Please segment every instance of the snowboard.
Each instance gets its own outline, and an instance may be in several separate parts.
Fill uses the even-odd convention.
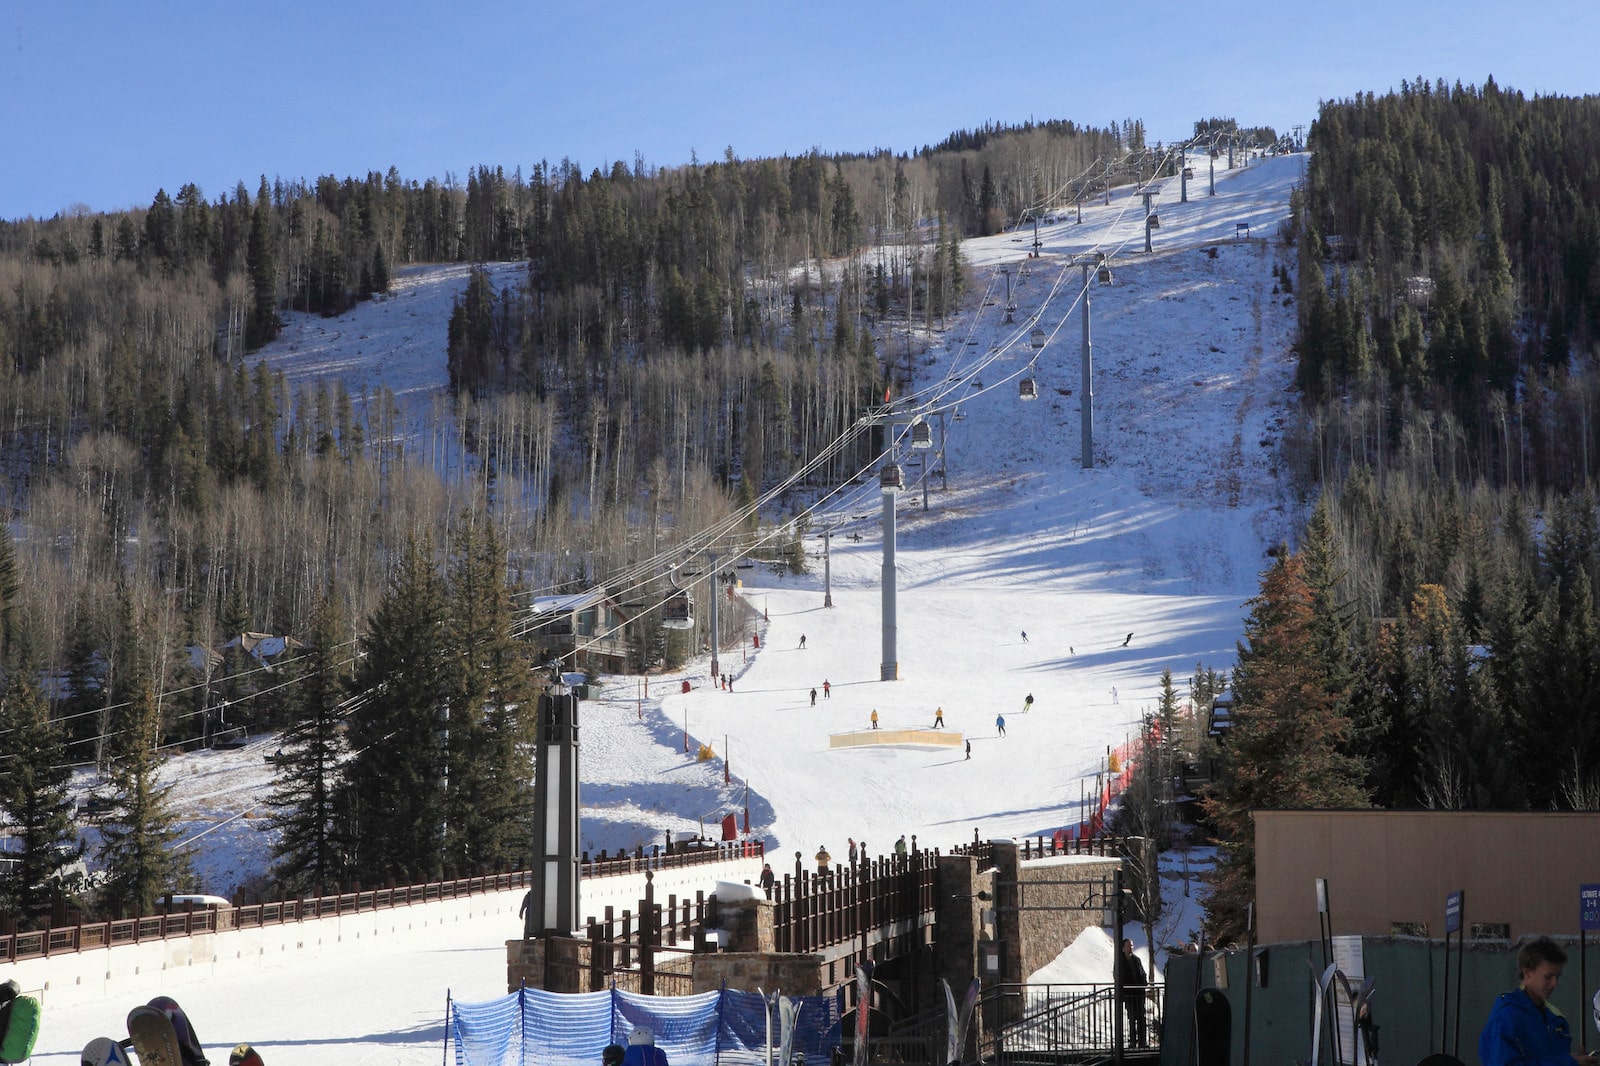
[[[8,981],[4,987],[5,999],[0,1004],[0,1063],[21,1063],[30,1058],[40,1030],[41,1005],[35,997],[20,994],[15,981]]]
[[[81,1057],[81,1066],[130,1066],[128,1050],[124,1043],[105,1037],[92,1039],[84,1048]]]
[[[264,1066],[260,1055],[251,1045],[241,1043],[234,1048],[229,1059],[229,1066]]]
[[[1217,989],[1203,989],[1195,997],[1196,1055],[1197,1066],[1230,1066],[1232,1022],[1230,1005],[1224,993]]]
[[[204,1054],[197,1036],[184,1010],[171,997],[159,996],[149,1001],[149,1006],[161,1011],[166,1015],[173,1026],[179,1053],[183,1066],[209,1066],[209,1062]]]
[[[1313,1008],[1313,1032],[1310,1062],[1312,1066],[1318,1066],[1322,1042],[1324,1007],[1328,998],[1327,992],[1337,972],[1337,964],[1330,963],[1320,976],[1315,975],[1314,965],[1313,971],[1316,990]]]
[[[779,995],[778,1001],[780,1025],[779,1044],[780,1066],[789,1066],[793,1060],[793,1048],[798,1016],[802,1005],[798,997],[783,997]]]
[[[141,1066],[183,1066],[176,1033],[172,1021],[165,1012],[158,1008],[146,1005],[134,1007],[129,1013],[127,1023],[130,1039]]]
[[[871,994],[871,982],[874,963],[869,961],[857,967],[857,979],[856,1028],[853,1059],[853,1066],[866,1066],[868,1057],[868,1041],[870,1029]]]

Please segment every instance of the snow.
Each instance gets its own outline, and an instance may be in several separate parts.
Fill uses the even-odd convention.
[[[1043,257],[1025,261],[1031,231],[965,242],[976,279],[1000,300],[965,314],[931,337],[920,380],[948,379],[961,408],[943,420],[949,490],[932,480],[925,512],[914,459],[897,506],[897,681],[882,682],[880,498],[875,479],[828,502],[812,531],[831,525],[832,608],[824,608],[820,538],[807,538],[812,572],[798,577],[739,570],[762,640],[720,654],[732,691],[712,685],[706,658],[671,676],[605,679],[582,711],[583,847],[590,851],[659,843],[670,833],[714,829],[725,813],[745,811],[779,872],[823,846],[842,856],[848,836],[883,854],[901,833],[940,849],[980,837],[1030,837],[1076,823],[1108,748],[1134,737],[1168,667],[1181,690],[1197,663],[1227,670],[1268,549],[1291,536],[1299,512],[1283,486],[1276,446],[1291,400],[1293,308],[1274,292],[1275,235],[1304,158],[1288,155],[1217,173],[1217,196],[1207,196],[1203,158],[1183,205],[1174,179],[1161,185],[1154,255],[1143,253],[1143,201],[1123,192],[1040,229]],[[460,999],[489,999],[505,992],[504,927],[432,929],[336,953],[309,966],[185,986],[179,995],[216,1061],[242,1039],[296,1064],[424,1063],[438,1058],[447,987]],[[329,321],[297,315],[267,357],[296,381],[341,374],[357,396],[385,383],[400,397],[416,441],[443,394],[445,317],[467,269],[454,266],[401,270],[396,294]],[[267,835],[258,831],[274,740],[171,759],[165,770],[188,834],[204,846],[203,891],[225,896],[267,865]],[[1112,254],[1113,286],[1092,286],[1096,464],[1084,471],[1079,450],[1079,270],[1066,257],[1098,249]],[[136,997],[47,1011],[36,1062],[68,1064],[91,1037],[117,1032]],[[830,748],[829,734],[865,729],[874,709],[884,730],[929,727],[942,706],[946,730],[971,740],[972,751],[904,743]],[[1176,915],[1157,928],[1157,951],[1193,938],[1198,904],[1176,853],[1165,858],[1163,883]],[[1110,936],[1092,929],[1038,977],[1051,980],[1102,980],[1110,971]],[[1013,268],[1018,321],[1004,324],[1002,265]],[[1041,399],[1023,404],[1016,385],[1032,360]],[[1052,336],[1037,354],[1025,342],[1035,321]],[[1247,221],[1255,240],[1233,240],[1236,221]],[[515,264],[494,267],[497,286],[515,275]],[[1194,852],[1190,872],[1211,861]],[[717,758],[696,761],[703,743]]]

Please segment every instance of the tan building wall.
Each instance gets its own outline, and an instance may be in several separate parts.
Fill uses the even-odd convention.
[[[1257,941],[1263,943],[1319,939],[1315,879],[1328,882],[1329,908],[1335,934],[1392,935],[1398,923],[1410,923],[1435,938],[1443,937],[1446,895],[1464,890],[1464,933],[1472,939],[1474,925],[1506,926],[1513,942],[1526,935],[1577,933],[1580,883],[1600,883],[1600,813],[1313,811],[1255,811]]]

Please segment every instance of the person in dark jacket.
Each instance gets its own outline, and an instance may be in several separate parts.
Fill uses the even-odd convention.
[[[766,898],[771,899],[775,882],[775,875],[769,863],[764,863],[759,880],[760,885],[764,891]]]
[[[1133,944],[1129,938],[1121,941],[1121,953],[1118,960],[1122,989],[1121,996],[1128,1023],[1128,1047],[1144,1047],[1146,1043],[1146,1000],[1148,979],[1142,960],[1134,951]]]
[[[1588,1066],[1594,1066],[1600,1056],[1595,1053],[1578,1054],[1571,1051],[1571,1034],[1567,1019],[1548,1002],[1556,988],[1567,959],[1566,952],[1550,938],[1540,937],[1525,943],[1518,953],[1519,989],[1499,995],[1480,1035],[1479,1056],[1483,1066]]]

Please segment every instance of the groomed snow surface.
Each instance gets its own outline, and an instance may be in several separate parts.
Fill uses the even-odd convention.
[[[916,460],[897,506],[897,681],[882,682],[880,495],[873,478],[830,505],[832,608],[825,609],[820,538],[807,537],[812,572],[800,577],[739,570],[762,640],[720,654],[732,691],[711,684],[707,658],[667,677],[608,679],[582,712],[583,846],[590,851],[647,845],[745,808],[780,872],[823,845],[840,857],[849,837],[885,853],[902,833],[941,849],[974,838],[1034,836],[1075,824],[1108,748],[1134,738],[1170,667],[1181,691],[1197,663],[1228,670],[1268,548],[1291,536],[1297,514],[1278,471],[1275,446],[1291,400],[1293,308],[1274,291],[1273,265],[1286,257],[1275,238],[1304,157],[1286,155],[1218,175],[1216,196],[1207,196],[1203,158],[1183,205],[1174,179],[1160,189],[1154,254],[1144,254],[1143,200],[1123,192],[1041,230],[1042,257],[1028,261],[1031,230],[965,242],[977,282],[999,298],[950,321],[922,359],[918,380],[955,382],[943,425],[948,492],[933,478],[924,512]],[[446,987],[467,1001],[504,994],[504,929],[360,947],[332,961],[178,991],[216,1062],[239,1040],[260,1045],[268,1063],[430,1062],[439,1059]],[[293,373],[343,373],[355,393],[381,379],[414,411],[433,402],[443,381],[445,315],[466,274],[450,267],[400,271],[401,292],[332,321],[297,321],[267,355]],[[262,799],[270,740],[237,752],[176,757],[167,768],[192,833],[231,820],[206,835],[205,890],[223,894],[264,865],[265,843],[242,812]],[[1092,286],[1096,462],[1085,471],[1080,450],[1080,271],[1067,257],[1097,249],[1111,254],[1112,286]],[[134,997],[46,1013],[36,1062],[69,1063],[91,1037],[117,1034]],[[830,749],[829,734],[867,729],[874,709],[884,730],[932,726],[936,707],[972,749],[893,744]],[[1091,932],[1041,979],[1102,981],[1109,968],[1110,938]],[[1185,905],[1157,930],[1158,946],[1190,938],[1196,911],[1169,862],[1168,896]],[[1006,325],[1003,266],[1011,267],[1018,311]],[[1017,380],[1031,373],[1040,399],[1021,403]],[[1035,324],[1051,337],[1037,353],[1026,340]],[[1235,221],[1248,221],[1254,240],[1234,240]],[[691,752],[705,742],[717,759],[698,763]]]

